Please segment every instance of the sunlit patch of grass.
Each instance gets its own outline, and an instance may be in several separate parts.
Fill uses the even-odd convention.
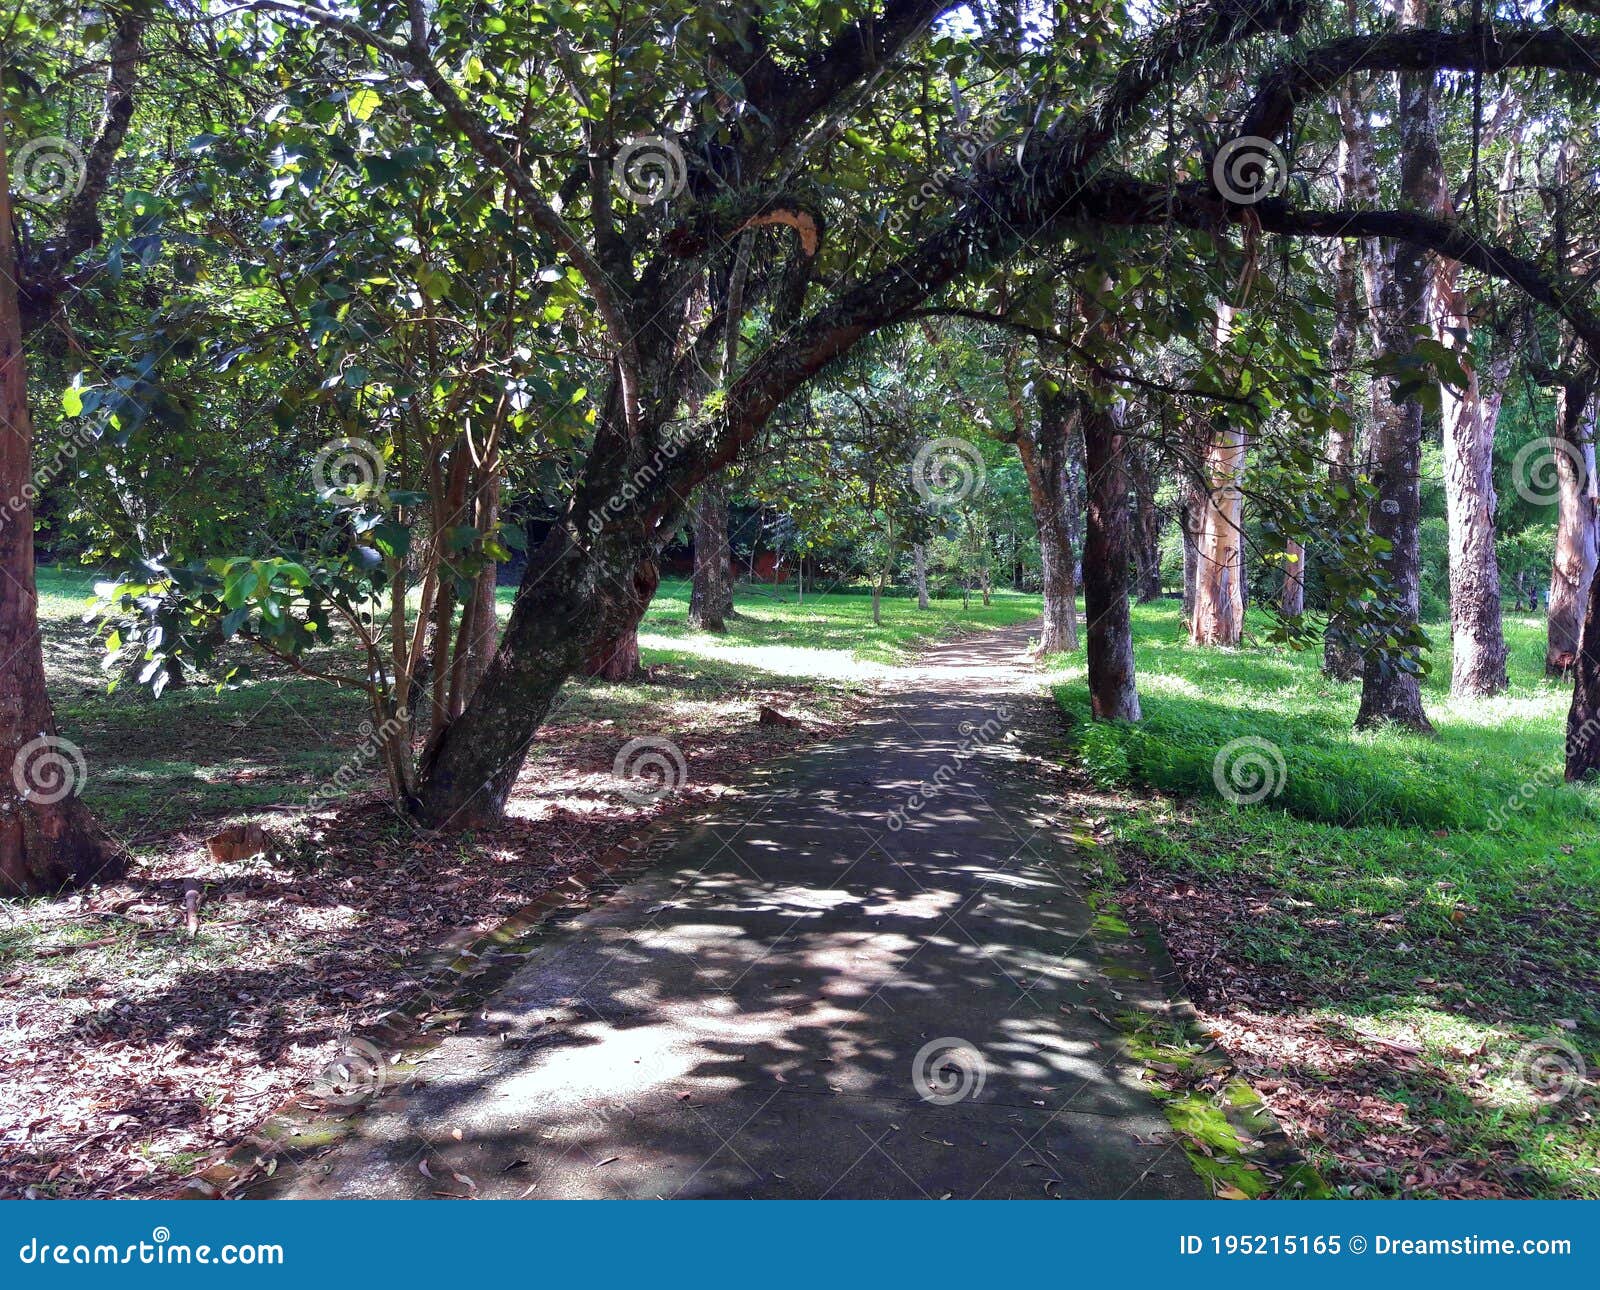
[[[1459,1151],[1499,1161],[1534,1195],[1600,1195],[1600,1137],[1579,1111],[1594,1108],[1593,1092],[1547,1106],[1511,1071],[1524,1045],[1557,1035],[1576,1046],[1593,1072],[1600,1050],[1600,789],[1562,783],[1561,756],[1568,687],[1543,677],[1543,619],[1506,618],[1512,688],[1493,700],[1454,699],[1449,694],[1448,630],[1435,623],[1429,635],[1446,645],[1424,687],[1437,739],[1352,729],[1360,688],[1323,677],[1318,650],[1299,654],[1252,643],[1233,651],[1189,646],[1175,602],[1135,609],[1136,657],[1144,718],[1137,726],[1089,723],[1081,654],[1062,661],[1057,697],[1073,721],[1070,739],[1082,767],[1102,787],[1144,786],[1165,795],[1123,800],[1114,829],[1151,873],[1262,893],[1251,917],[1214,931],[1224,953],[1290,989],[1312,1013],[1356,1033],[1420,1046],[1428,1077],[1399,1076],[1392,1090],[1414,1118],[1443,1125]],[[1267,740],[1271,790],[1254,805],[1230,802],[1218,782],[1218,754],[1237,739]]]

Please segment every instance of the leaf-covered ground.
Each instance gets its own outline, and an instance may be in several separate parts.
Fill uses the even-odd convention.
[[[1435,623],[1429,634],[1444,645],[1424,696],[1439,738],[1352,732],[1358,687],[1322,677],[1318,652],[1296,655],[1250,643],[1238,650],[1197,649],[1186,642],[1175,602],[1135,610],[1136,655],[1145,720],[1136,728],[1088,724],[1081,656],[1064,660],[1059,698],[1071,721],[1077,801],[1119,844],[1103,878],[1128,908],[1159,926],[1206,1024],[1315,1163],[1347,1196],[1600,1196],[1600,790],[1563,784],[1559,762],[1569,685],[1543,679],[1543,619],[1507,617],[1512,691],[1489,701],[1449,697],[1448,628]],[[1254,797],[1254,803],[1224,799],[1222,785]]]
[[[154,701],[127,683],[110,695],[79,620],[89,588],[83,577],[46,570],[40,581],[49,666],[61,734],[83,746],[89,769],[85,798],[136,856],[128,879],[61,900],[0,905],[0,1021],[7,1041],[0,1053],[0,1196],[137,1196],[169,1193],[302,1088],[346,1035],[407,998],[432,953],[495,925],[533,898],[568,885],[649,818],[682,813],[717,797],[755,765],[824,735],[850,719],[885,668],[932,636],[1022,620],[1037,613],[1037,598],[1000,596],[989,609],[943,601],[923,615],[907,600],[886,601],[884,627],[873,628],[868,599],[746,589],[727,637],[689,631],[685,586],[665,585],[642,632],[647,682],[572,685],[523,770],[505,827],[463,838],[416,832],[384,806],[375,769],[361,758],[360,705],[312,680],[268,672],[234,691],[196,685]],[[688,774],[682,790],[646,806],[630,801],[613,769],[619,747],[644,734],[671,739],[683,752]],[[280,842],[273,858],[212,862],[203,840],[225,822],[262,822]],[[359,786],[329,810],[307,810],[312,794],[348,765]],[[194,937],[184,928],[183,881],[198,877],[206,888]],[[757,724],[762,703],[801,719],[800,729]]]

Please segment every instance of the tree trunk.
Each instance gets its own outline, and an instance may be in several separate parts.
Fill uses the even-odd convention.
[[[1341,416],[1334,417],[1327,447],[1330,485],[1353,489],[1356,476],[1356,445],[1358,418],[1353,372],[1359,333],[1358,284],[1365,264],[1370,308],[1377,308],[1374,273],[1381,259],[1381,247],[1372,239],[1360,245],[1341,239],[1334,244],[1334,322],[1329,349],[1333,372],[1330,391]],[[1376,204],[1378,193],[1371,122],[1367,105],[1368,91],[1359,84],[1344,83],[1334,104],[1342,128],[1338,159],[1338,186],[1344,205],[1365,208]],[[1325,629],[1323,671],[1332,679],[1354,682],[1362,673],[1360,645],[1335,606]],[[1381,397],[1379,383],[1373,383],[1374,398]]]
[[[1197,539],[1197,562],[1195,600],[1191,621],[1191,641],[1197,645],[1235,646],[1241,641],[1244,619],[1243,556],[1243,495],[1239,485],[1245,461],[1245,442],[1243,432],[1219,411],[1205,449],[1206,494],[1202,502],[1200,530]],[[1219,306],[1216,327],[1216,344],[1219,352],[1231,336],[1235,309],[1227,304]]]
[[[121,876],[127,863],[79,799],[85,767],[80,750],[58,736],[46,687],[42,642],[38,626],[33,537],[32,425],[27,399],[4,119],[0,114],[0,497],[11,499],[0,511],[0,732],[0,896],[55,894],[63,888]]]
[[[1396,408],[1390,398],[1374,426],[1373,453],[1377,499],[1369,520],[1373,534],[1389,543],[1384,618],[1396,636],[1415,635],[1419,622],[1422,405],[1413,398]],[[1413,647],[1403,641],[1381,649],[1382,641],[1369,644],[1364,653],[1358,728],[1391,725],[1428,733],[1433,730],[1424,712]],[[1426,252],[1409,243],[1396,243],[1392,250],[1392,271],[1382,275],[1375,311],[1380,321],[1382,354],[1393,357],[1410,353],[1415,335],[1427,329],[1430,276]],[[1431,210],[1440,176],[1432,115],[1432,74],[1403,74],[1399,78],[1402,192],[1415,206]],[[1386,396],[1375,382],[1374,399]]]
[[[1586,627],[1584,616],[1597,564],[1597,506],[1593,463],[1596,404],[1582,384],[1558,386],[1556,405],[1556,432],[1552,439],[1558,489],[1558,511],[1554,555],[1548,596],[1546,670],[1551,677],[1564,675],[1573,668]]]
[[[930,608],[927,575],[926,549],[924,543],[916,543],[913,548],[915,585],[916,586],[918,609],[925,611]],[[802,591],[803,598],[803,557],[801,567]]]
[[[733,612],[731,568],[728,527],[728,495],[725,483],[719,476],[700,485],[692,510],[693,546],[693,573],[689,611],[690,625],[706,631],[723,633],[726,629],[726,620]]]
[[[1286,617],[1297,617],[1304,613],[1304,592],[1305,548],[1299,541],[1289,537],[1285,544],[1284,582],[1280,600],[1280,610]]]
[[[1086,394],[1080,400],[1080,422],[1084,434],[1088,518],[1082,567],[1087,624],[1087,663],[1092,715],[1098,720],[1138,721],[1142,717],[1136,688],[1128,588],[1132,549],[1129,485],[1126,461],[1127,443],[1121,427],[1121,409],[1101,409]]]
[[[1156,504],[1157,479],[1155,454],[1151,444],[1140,444],[1132,451],[1133,479],[1135,492],[1137,529],[1135,541],[1136,592],[1138,603],[1150,603],[1161,596],[1160,544],[1160,513]]]
[[[1077,649],[1074,531],[1075,520],[1069,464],[1074,425],[1074,399],[1066,393],[1041,391],[1038,398],[1038,426],[1031,438],[1025,429],[1017,436],[1016,445],[1029,490],[1030,503],[1040,545],[1043,600],[1043,624],[1038,652],[1043,656]]]
[[[496,648],[498,637],[498,624],[496,594],[498,565],[489,560],[479,571],[464,607],[456,651],[450,698],[451,718],[458,717],[481,679]],[[499,523],[500,468],[497,457],[484,465],[482,479],[477,490],[474,526],[484,535],[495,533]]]
[[[1190,486],[1186,492],[1180,514],[1180,524],[1183,552],[1183,589],[1182,594],[1183,618],[1186,628],[1191,631],[1197,594],[1199,561],[1198,535],[1203,525],[1204,497],[1198,487]]]
[[[583,674],[594,678],[617,682],[632,680],[642,672],[638,634],[639,626],[659,586],[659,569],[656,559],[652,556],[639,561],[627,583],[627,591],[615,600],[584,657]]]
[[[1493,444],[1504,379],[1509,376],[1509,345],[1491,364],[1484,382],[1468,354],[1464,358],[1469,380],[1463,391],[1441,381],[1443,469],[1447,514],[1452,645],[1452,693],[1461,696],[1490,696],[1508,688],[1507,655],[1501,620],[1500,576],[1495,547],[1496,495],[1493,482]],[[1467,298],[1459,285],[1460,263],[1446,260],[1434,262],[1435,334],[1441,343],[1465,346],[1471,323]],[[1442,162],[1435,150],[1431,158],[1423,155],[1419,163],[1432,166],[1439,175],[1432,212],[1443,219],[1454,219],[1454,206],[1443,181]],[[1426,109],[1430,118],[1420,146],[1425,149],[1436,138],[1430,92]]]
[[[1587,591],[1580,643],[1573,662],[1574,692],[1568,715],[1565,745],[1565,778],[1570,781],[1585,779],[1600,773],[1600,578],[1591,578]]]

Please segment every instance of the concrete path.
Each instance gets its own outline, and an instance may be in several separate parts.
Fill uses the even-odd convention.
[[[1029,749],[1045,750],[1060,726],[1019,627],[945,645],[922,657],[850,735],[792,758],[602,905],[550,928],[510,981],[424,1063],[425,1081],[392,1091],[358,1118],[352,1137],[325,1155],[279,1171],[268,1192],[288,1196],[955,1198],[1193,1197],[1207,1195],[1108,1019],[1134,1009],[1163,1010],[1162,987],[1108,976],[1075,875],[1082,861]]]

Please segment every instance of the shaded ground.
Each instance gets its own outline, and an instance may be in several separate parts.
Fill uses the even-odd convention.
[[[1078,884],[1085,851],[1055,812],[1052,775],[1032,760],[1056,720],[1025,655],[1026,631],[1011,629],[939,647],[893,679],[893,692],[847,734],[788,761],[740,800],[728,803],[608,902],[543,930],[512,977],[435,1047],[369,1077],[370,1108],[304,1129],[304,1140],[343,1134],[340,1144],[282,1165],[257,1194],[299,1197],[1198,1197],[1212,1194],[1146,1074],[1149,1028],[1180,1028],[1184,1011],[1169,1000],[1158,963],[1097,915]],[[1112,971],[1103,932],[1123,946]],[[1275,1177],[1263,1163],[1248,1165],[1268,1187]]]
[[[523,770],[504,829],[461,838],[419,834],[390,814],[374,791],[357,791],[338,808],[309,813],[303,803],[345,764],[375,791],[378,777],[361,758],[360,712],[318,682],[268,673],[234,691],[197,686],[154,702],[127,684],[108,697],[96,656],[82,642],[83,579],[42,574],[50,678],[63,735],[83,745],[90,769],[85,796],[136,856],[128,880],[60,901],[6,902],[0,916],[0,1195],[161,1195],[240,1138],[328,1061],[342,1035],[369,1022],[415,990],[417,964],[438,946],[493,926],[533,897],[564,888],[645,821],[707,805],[761,762],[835,731],[867,698],[886,664],[810,641],[807,632],[853,632],[864,653],[891,661],[921,641],[983,621],[946,603],[919,617],[911,604],[890,604],[884,630],[875,633],[856,597],[809,598],[806,607],[742,593],[745,615],[724,640],[688,632],[681,587],[667,586],[647,622],[645,654],[653,675],[641,685],[574,685]],[[673,797],[641,803],[629,799],[613,761],[626,740],[643,734],[671,737],[684,756],[688,780]],[[273,858],[212,863],[203,839],[228,819],[258,819],[282,840]],[[206,884],[197,936],[183,931],[182,882],[192,876]],[[763,702],[801,719],[797,729],[756,724]],[[1020,596],[994,607],[988,621],[1026,616],[1030,605]]]

